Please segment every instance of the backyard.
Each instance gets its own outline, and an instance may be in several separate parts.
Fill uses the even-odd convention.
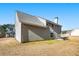
[[[8,55],[12,56],[16,55],[14,56],[19,56],[17,55],[22,56],[79,56],[79,38],[76,38],[70,37],[69,40],[52,40],[38,41],[33,42],[23,43],[23,44],[18,42],[13,38],[0,38],[0,55],[4,56],[8,56]]]

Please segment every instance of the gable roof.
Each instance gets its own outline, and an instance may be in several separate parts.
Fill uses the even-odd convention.
[[[38,16],[34,16],[23,12],[17,11],[17,14],[19,21],[25,24],[29,24],[38,26],[45,27],[46,27],[46,22],[48,22],[52,24],[54,24],[60,26],[62,25],[60,25],[55,23],[44,18]],[[27,20],[28,21],[25,20],[26,18]]]
[[[39,17],[43,19],[52,24],[58,25],[59,26],[63,26],[61,25],[49,20],[39,16],[35,16],[38,17]]]

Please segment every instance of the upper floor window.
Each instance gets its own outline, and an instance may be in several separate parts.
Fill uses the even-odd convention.
[[[52,26],[53,27],[54,27],[53,23]]]

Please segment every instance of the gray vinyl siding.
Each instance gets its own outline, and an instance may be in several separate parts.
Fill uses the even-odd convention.
[[[21,35],[22,39],[21,37],[22,41],[22,42],[33,41],[38,40],[42,40],[49,39],[50,38],[50,34],[48,30],[48,29],[35,26],[24,24],[22,24],[21,31]]]

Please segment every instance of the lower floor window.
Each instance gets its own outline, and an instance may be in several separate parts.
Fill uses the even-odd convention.
[[[53,37],[54,36],[53,33],[50,33],[50,37]]]

